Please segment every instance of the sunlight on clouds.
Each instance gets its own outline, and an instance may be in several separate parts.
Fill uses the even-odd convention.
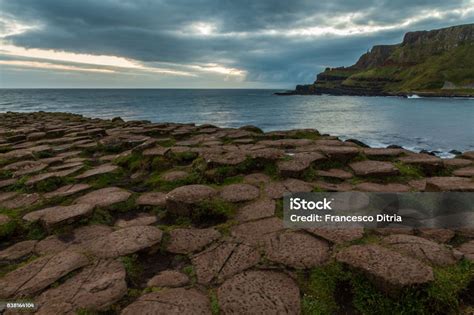
[[[0,60],[0,65],[31,68],[51,70],[72,71],[86,72],[101,73],[115,73],[115,71],[107,69],[91,68],[87,68],[68,65],[55,64],[51,63],[43,62],[30,61],[8,60]]]

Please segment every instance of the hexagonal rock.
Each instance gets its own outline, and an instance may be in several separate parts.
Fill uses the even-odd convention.
[[[410,188],[406,185],[394,183],[386,184],[382,184],[367,182],[363,183],[361,183],[356,185],[354,188],[355,190],[369,192],[406,192],[410,191]]]
[[[270,218],[254,221],[243,223],[239,225],[235,226],[231,228],[231,235],[238,240],[245,243],[252,244],[258,244],[265,240],[264,239],[265,235],[271,234],[279,231],[284,230],[283,222],[281,219],[274,217]]]
[[[300,232],[284,232],[282,233],[276,233],[269,236],[265,239],[265,247],[266,258],[271,261],[285,265],[294,268],[306,269],[322,265],[329,259],[329,247],[327,242],[316,238],[308,234]]]
[[[374,158],[381,157],[395,157],[401,155],[401,154],[406,151],[404,149],[388,148],[365,148],[364,147],[363,152],[367,157],[376,157]]]
[[[453,172],[453,175],[457,176],[466,177],[473,177],[474,175],[474,167],[472,166],[468,167],[465,167],[458,169]]]
[[[164,270],[152,278],[147,282],[147,287],[180,287],[189,284],[189,278],[187,275],[175,270]]]
[[[338,183],[338,184],[323,182],[325,181],[315,181],[317,182],[313,182],[314,186],[320,189],[331,192],[340,192],[351,191],[353,188],[351,184],[346,182]]]
[[[105,310],[109,306],[121,299],[127,293],[127,287],[125,279],[126,273],[122,263],[116,260],[99,260],[92,265],[84,269],[76,275],[57,287],[50,289],[39,296],[35,301],[39,306],[39,311],[35,314],[73,314],[79,309],[87,309],[93,311],[98,311]]]
[[[343,180],[352,178],[354,176],[349,172],[345,171],[341,169],[331,169],[327,170],[323,170],[317,171],[317,175],[323,177],[334,178]]]
[[[88,264],[88,259],[82,254],[71,251],[64,251],[55,255],[50,255],[39,258],[5,275],[0,281],[0,298],[20,297],[25,296],[31,296],[39,292],[70,272]]]
[[[258,186],[261,184],[263,184],[271,181],[271,179],[268,175],[261,173],[254,173],[245,176],[243,181],[244,183],[253,185]]]
[[[424,238],[433,240],[439,243],[445,243],[449,241],[455,236],[455,232],[452,230],[447,229],[431,228],[421,228],[417,231],[419,232],[419,236]]]
[[[166,205],[166,194],[162,192],[149,192],[141,194],[137,199],[136,202],[137,205],[150,206],[154,206],[165,207]]]
[[[468,166],[472,164],[473,162],[472,160],[466,159],[455,158],[451,159],[443,159],[443,163],[445,165],[443,166],[456,168]]]
[[[74,203],[77,204],[90,204],[94,206],[102,207],[106,207],[118,203],[126,201],[132,194],[126,190],[116,187],[109,187],[93,191],[87,194],[76,199]]]
[[[474,160],[474,151],[466,151],[468,152],[464,152],[461,156],[464,158]]]
[[[24,207],[28,207],[34,204],[40,200],[40,195],[36,193],[31,193],[33,194],[21,194],[16,196],[16,197],[0,202],[0,207],[8,209],[15,209]]]
[[[162,231],[156,227],[148,226],[134,226],[132,227],[124,228],[111,233],[103,237],[102,237],[91,243],[89,249],[96,256],[104,258],[111,258],[128,255],[160,243],[162,236]]]
[[[398,228],[390,228],[387,227],[383,228],[378,228],[374,229],[374,232],[379,235],[388,235],[399,234],[410,235],[414,235],[414,231],[415,232],[413,228],[406,228],[402,227]]]
[[[459,247],[456,249],[458,250],[463,254],[465,258],[473,262],[474,262],[474,240],[471,240],[471,241],[464,243]]]
[[[48,166],[48,164],[38,161],[21,161],[19,162],[13,163],[3,167],[4,170],[7,170],[12,171],[15,176],[21,176],[38,172],[44,169]]]
[[[237,273],[256,265],[260,259],[260,254],[252,247],[247,245],[230,242],[224,242],[199,253],[192,258],[192,262],[195,268],[198,283],[204,284],[208,284],[214,281],[221,282],[227,278]]]
[[[455,191],[470,192],[474,191],[474,183],[471,179],[467,178],[459,177],[431,177],[426,179],[426,186],[425,191]]]
[[[299,153],[294,154],[290,160],[278,161],[277,166],[281,175],[288,177],[298,176],[302,174],[302,172],[309,168],[313,162],[325,160],[327,158],[321,154],[317,152],[305,152]]]
[[[336,260],[363,272],[382,290],[388,293],[394,293],[403,287],[427,283],[434,280],[433,269],[416,259],[408,257],[396,252],[377,245],[355,245],[350,247],[343,249],[336,255]]]
[[[255,199],[259,197],[259,189],[252,185],[246,184],[232,184],[230,185],[224,186],[220,192],[220,197],[224,200],[230,202],[240,202],[247,201]]]
[[[30,222],[40,221],[48,228],[58,224],[69,223],[88,215],[94,210],[94,206],[89,204],[76,204],[68,206],[59,206],[47,208],[40,210],[34,211],[26,214],[23,219]]]
[[[0,192],[0,202],[10,199],[18,195],[18,192],[14,192],[14,191],[12,192]]]
[[[80,251],[87,250],[92,243],[96,242],[96,240],[106,236],[114,231],[111,227],[103,225],[87,225],[75,229],[72,233],[64,235],[52,235],[38,242],[35,247],[35,253],[39,255],[53,254],[58,253],[64,250],[69,249]]]
[[[9,262],[14,262],[14,261],[22,259],[32,254],[37,243],[37,241],[35,240],[27,240],[29,241],[25,241],[19,242],[1,251],[0,252],[0,262],[4,261]]]
[[[331,228],[310,228],[305,230],[310,233],[316,235],[329,241],[336,244],[340,244],[348,242],[362,238],[364,234],[364,229],[362,228],[341,229]]]
[[[133,218],[128,220],[122,219],[117,220],[115,224],[115,226],[122,228],[124,228],[134,226],[144,226],[151,225],[157,222],[157,216],[146,213],[140,213],[135,217]]]
[[[361,176],[386,176],[395,175],[399,174],[399,170],[390,162],[376,161],[367,160],[365,161],[356,162],[349,164],[349,167],[354,170],[355,174]]]
[[[180,215],[189,215],[190,211],[192,210],[192,206],[204,201],[211,199],[217,195],[217,191],[213,188],[208,186],[202,185],[185,185],[177,188],[168,193],[166,197],[166,206],[169,211],[175,214]]]
[[[298,286],[293,279],[283,273],[272,271],[247,271],[239,274],[228,280],[219,287],[217,291],[218,300],[223,314],[300,314],[300,294]]]
[[[95,168],[88,170],[81,174],[75,177],[77,179],[82,179],[98,175],[109,173],[116,171],[119,167],[115,165],[109,164],[104,164]]]
[[[183,288],[175,288],[171,289],[167,289],[157,292],[149,293],[141,296],[137,300],[126,307],[121,313],[121,315],[151,314],[162,315],[174,314],[189,315],[211,315],[212,313],[208,295],[201,292],[194,288],[187,289]]]
[[[218,231],[212,228],[203,229],[185,228],[178,228],[169,232],[169,239],[166,248],[168,252],[179,254],[189,254],[201,250],[206,246],[219,238],[221,235]]]
[[[386,244],[400,252],[412,257],[422,260],[424,260],[436,265],[442,265],[442,266],[455,264],[461,257],[454,255],[452,251],[444,246],[429,240],[419,237],[411,235],[391,235],[383,238],[383,243]]]
[[[251,158],[258,159],[273,161],[277,160],[285,155],[285,152],[282,150],[274,148],[261,148],[259,149],[249,150],[248,154]]]
[[[343,161],[351,159],[356,156],[359,152],[359,148],[350,146],[321,146],[320,145],[319,150],[331,159],[333,159]]]
[[[311,192],[315,185],[296,179],[290,178],[280,182],[271,182],[265,185],[265,192],[267,196],[273,199],[278,199],[282,198],[286,194],[294,192]]]
[[[161,179],[162,179],[165,181],[176,181],[185,179],[189,174],[187,172],[183,171],[172,171],[168,172],[164,173],[166,174],[161,175]]]
[[[72,184],[63,186],[54,191],[44,194],[45,199],[46,198],[63,197],[69,196],[82,191],[89,189],[91,186],[87,184],[83,184],[79,183],[81,184]]]
[[[170,149],[167,147],[157,146],[153,148],[146,149],[142,152],[143,156],[164,156]]]
[[[409,154],[409,155],[398,158],[398,160],[406,164],[416,165],[422,167],[426,172],[430,173],[439,169],[442,168],[443,164],[442,160],[438,157],[426,154],[422,154],[412,153],[414,154]]]
[[[268,199],[262,199],[253,202],[249,204],[238,210],[235,219],[238,221],[243,222],[255,220],[270,217],[274,215],[275,213],[276,204],[274,200]]]

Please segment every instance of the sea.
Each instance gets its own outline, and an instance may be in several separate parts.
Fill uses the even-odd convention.
[[[119,116],[126,120],[148,120],[154,122],[171,122],[203,124],[207,123],[222,127],[239,127],[245,125],[256,125],[265,131],[284,130],[300,128],[314,128],[320,132],[337,136],[344,140],[350,138],[359,140],[372,147],[385,147],[389,145],[398,145],[414,151],[428,150],[442,157],[452,157],[451,150],[463,151],[474,150],[474,99],[450,98],[331,96],[278,96],[273,94],[278,90],[220,89],[0,89],[0,112],[14,111],[20,112],[44,111],[77,113],[88,117],[111,118]]]

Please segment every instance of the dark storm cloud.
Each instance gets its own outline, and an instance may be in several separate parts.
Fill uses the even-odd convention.
[[[135,59],[145,62],[162,62],[185,64],[217,63],[247,71],[249,81],[280,82],[311,82],[317,71],[326,66],[347,65],[353,63],[360,54],[375,44],[395,43],[401,40],[403,33],[408,30],[428,29],[470,22],[472,14],[462,19],[458,11],[472,6],[474,2],[465,0],[440,0],[424,1],[418,0],[380,1],[370,0],[348,1],[281,1],[222,1],[200,0],[166,1],[134,0],[125,1],[113,0],[40,0],[0,1],[1,9],[3,13],[23,24],[39,26],[23,33],[10,36],[6,39],[16,45],[24,47],[61,50],[82,53],[116,55]],[[329,34],[318,36],[294,35],[291,31],[314,27],[330,27],[340,31],[359,26],[379,27],[394,26],[388,29],[381,29],[344,36]],[[213,33],[208,36],[192,33],[192,25],[207,23],[214,26]],[[442,19],[427,14],[434,10],[445,14]],[[419,14],[426,14],[425,18]]]

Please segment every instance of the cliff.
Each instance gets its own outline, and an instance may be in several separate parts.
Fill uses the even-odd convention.
[[[393,45],[376,45],[368,52],[362,55],[356,63],[349,67],[326,68],[324,72],[318,74],[315,83],[308,85],[298,85],[295,90],[287,94],[321,94],[344,95],[406,95],[415,94],[427,96],[474,96],[474,24],[469,24],[428,31],[419,31],[406,33],[402,43]]]

